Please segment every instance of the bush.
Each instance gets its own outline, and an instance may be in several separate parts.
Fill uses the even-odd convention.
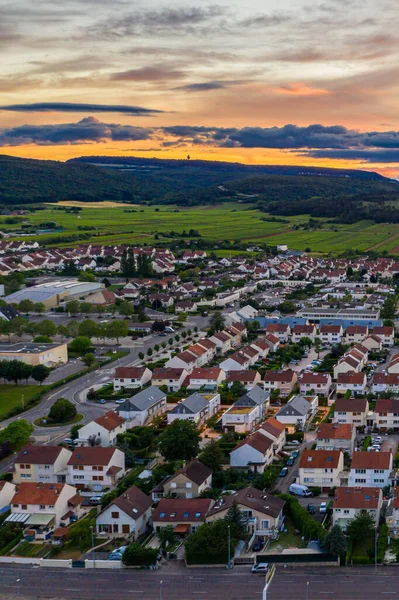
[[[381,527],[380,535],[378,540],[377,551],[377,558],[378,562],[382,563],[383,562],[388,543],[388,528],[386,524],[384,523]]]
[[[144,566],[153,565],[157,563],[158,550],[156,549],[141,546],[139,543],[133,543],[128,546],[123,554],[123,558],[122,561],[125,566]]]
[[[69,401],[64,398],[60,398],[52,405],[48,414],[48,419],[55,423],[63,423],[72,420],[76,416],[77,412],[76,405]]]
[[[323,526],[312,518],[306,509],[302,507],[297,499],[285,494],[282,494],[278,496],[286,501],[286,509],[295,527],[300,530],[303,536],[307,539],[314,539],[323,540],[326,532]]]
[[[371,443],[371,436],[367,436],[364,441],[362,447],[362,451],[367,451],[367,450]]]
[[[321,487],[309,487],[309,489],[315,497],[320,495],[322,490]]]

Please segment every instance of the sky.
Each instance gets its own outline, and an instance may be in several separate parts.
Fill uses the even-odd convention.
[[[0,153],[24,157],[61,160],[83,155],[117,155],[222,160],[270,164],[297,164],[370,169],[395,178],[399,175],[399,19],[396,0],[277,0],[144,0],[0,0]]]

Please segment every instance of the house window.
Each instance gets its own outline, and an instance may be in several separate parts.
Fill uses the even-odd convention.
[[[186,482],[186,488],[191,489],[192,487],[192,483],[190,482]]]
[[[355,479],[355,483],[366,483],[366,479],[362,479],[359,478]]]
[[[174,489],[177,487],[177,483],[175,482],[171,482],[171,488],[175,488]]]
[[[27,505],[26,504],[22,504],[21,507],[22,510],[27,510]]]
[[[364,474],[366,473],[366,469],[356,469],[355,472],[357,474]]]
[[[54,509],[54,505],[49,505],[48,508],[50,509]]]
[[[41,510],[45,510],[45,505],[39,505],[39,509]]]
[[[119,517],[119,512],[115,512],[117,511],[111,513],[111,517],[114,518],[118,519]]]
[[[349,514],[350,510],[349,512],[349,509],[344,509],[344,514]]]
[[[196,512],[195,514],[195,518],[200,518],[201,516],[201,512]]]
[[[260,525],[261,529],[269,529],[270,527],[270,521],[268,520],[261,520]]]
[[[44,469],[47,470],[51,469],[50,468],[50,465],[44,465]]]

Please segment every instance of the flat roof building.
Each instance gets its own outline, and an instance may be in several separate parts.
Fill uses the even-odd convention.
[[[11,360],[17,360],[29,364],[33,366],[38,365],[53,366],[59,364],[66,364],[68,360],[67,344],[49,343],[32,343],[18,342],[16,343],[0,343],[0,361]]]
[[[68,301],[72,299],[76,299],[83,298],[99,290],[104,288],[104,284],[97,282],[81,282],[77,280],[62,280],[47,282],[30,287],[26,287],[11,294],[4,298],[5,302],[18,304],[23,300],[30,300],[34,302],[42,302],[46,308],[51,308],[57,306],[63,301]]]

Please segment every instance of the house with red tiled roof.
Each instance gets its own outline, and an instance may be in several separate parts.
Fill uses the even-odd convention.
[[[119,479],[125,475],[125,456],[123,452],[117,448],[94,446],[87,447],[76,447],[68,463],[68,469],[67,482],[79,489],[83,489],[87,488],[96,491],[100,491],[104,488],[113,488]]]
[[[223,355],[227,352],[232,349],[232,336],[227,333],[223,331],[224,332],[217,332],[212,335],[209,339],[215,344],[219,353]]]
[[[235,448],[230,453],[230,464],[231,468],[250,470],[255,473],[262,473],[273,460],[273,441],[258,431],[239,442]]]
[[[307,373],[305,372],[302,377],[300,381],[300,392],[306,394],[311,392],[328,397],[331,388],[332,382],[331,375],[328,373],[319,373],[311,372]]]
[[[299,484],[309,487],[320,487],[324,490],[339,486],[344,467],[344,463],[343,452],[336,450],[304,450],[301,455],[299,465]]]
[[[269,323],[266,328],[266,336],[270,334],[278,338],[280,342],[284,343],[288,342],[291,334],[291,329],[288,324],[278,323]]]
[[[374,373],[372,381],[372,393],[374,394],[388,391],[394,394],[399,393],[399,373],[386,373],[378,372]]]
[[[96,516],[96,529],[98,534],[106,534],[110,537],[131,537],[135,540],[144,533],[151,518],[151,508],[153,503],[152,499],[137,487],[134,484],[114,500]]]
[[[389,347],[393,346],[395,342],[395,332],[393,326],[382,326],[378,327],[373,327],[373,335],[377,335],[381,339],[384,346]]]
[[[186,369],[182,368],[174,368],[170,367],[168,368],[162,367],[160,368],[155,368],[153,373],[152,382],[156,387],[166,386],[168,392],[175,392],[180,390],[189,374]]]
[[[309,338],[313,343],[317,333],[316,325],[312,324],[295,324],[292,330],[292,339],[291,337],[293,343],[299,343],[301,339],[305,338]]]
[[[329,423],[321,423],[318,428],[316,438],[316,449],[335,450],[340,450],[351,455],[353,452],[355,444],[356,432],[356,428],[351,424]]]
[[[391,452],[371,452],[362,451],[353,453],[348,482],[349,487],[359,486],[362,487],[376,487],[383,488],[390,484],[394,475],[392,472],[393,466],[393,457]]]
[[[337,379],[336,392],[340,394],[346,394],[347,390],[354,394],[364,394],[366,389],[367,382],[367,378],[365,373],[361,372],[356,372],[352,371],[354,372],[339,373]]]
[[[209,368],[195,368],[189,376],[189,383],[188,388],[191,390],[198,390],[202,388],[205,390],[213,390],[217,388],[224,381],[226,377],[225,372],[221,369],[217,367],[213,367]]]
[[[235,381],[237,381],[243,384],[247,390],[251,389],[256,385],[261,384],[261,377],[260,373],[256,370],[233,370],[228,373],[226,380],[229,388],[232,386]]]
[[[98,417],[81,428],[79,430],[79,435],[78,439],[79,443],[87,445],[92,445],[96,444],[105,447],[112,446],[116,444],[118,434],[125,433],[126,429],[126,420],[113,411],[108,411],[108,412]]]
[[[169,359],[165,364],[165,368],[184,369],[190,375],[195,367],[201,366],[198,363],[198,356],[195,354],[187,350],[179,353],[175,356]]]
[[[284,446],[286,442],[286,429],[285,424],[279,422],[274,417],[270,417],[258,427],[258,431],[273,441],[273,450],[275,455],[280,453]]]
[[[70,450],[61,446],[33,445],[24,445],[15,457],[13,482],[17,484],[25,481],[51,483],[64,483],[66,478],[68,461],[72,454]]]
[[[333,503],[333,525],[338,524],[345,531],[349,523],[361,513],[366,512],[371,515],[375,523],[379,524],[381,510],[383,503],[383,497],[382,490],[371,487],[360,486],[356,487],[336,487]]]
[[[177,535],[183,537],[192,533],[201,525],[205,523],[206,515],[214,504],[214,500],[205,498],[162,498],[159,503],[152,516],[154,530],[158,532],[166,526],[171,525]]]
[[[268,345],[270,352],[276,352],[280,344],[280,341],[278,337],[273,334],[270,333],[265,336],[264,340],[267,345]]]
[[[367,399],[363,398],[353,398],[349,399],[341,398],[336,400],[333,419],[333,422],[342,423],[347,423],[352,424],[356,427],[364,427],[367,423],[367,417],[369,410],[369,404]]]
[[[362,342],[362,340],[368,336],[369,330],[367,325],[354,325],[352,326],[348,326],[345,331],[345,343],[349,344],[354,343]]]
[[[294,371],[288,369],[283,371],[266,371],[264,378],[264,390],[271,392],[275,389],[280,389],[280,396],[288,396],[293,390],[297,382],[297,373]]]
[[[11,514],[7,517],[6,522],[12,522],[16,520],[23,525],[26,534],[36,540],[41,540],[48,539],[51,534],[60,524],[64,515],[65,515],[71,510],[71,500],[76,505],[73,501],[78,496],[75,487],[64,483],[54,484],[55,483],[29,482],[22,482],[16,486],[14,495],[11,501]],[[77,506],[84,500],[79,497]]]
[[[152,380],[152,372],[146,366],[136,367],[119,367],[115,369],[113,381],[114,391],[118,391],[125,388],[128,389],[133,389],[141,387]]]
[[[391,429],[398,432],[399,426],[399,398],[392,398],[390,399],[377,399],[376,404],[375,411],[375,426],[379,429],[384,431]]]
[[[229,373],[232,371],[241,371],[249,369],[251,362],[248,356],[240,351],[238,351],[220,363],[220,367],[225,373]]]
[[[343,329],[341,325],[322,325],[320,328],[320,338],[323,344],[333,345],[341,342],[343,334]]]

